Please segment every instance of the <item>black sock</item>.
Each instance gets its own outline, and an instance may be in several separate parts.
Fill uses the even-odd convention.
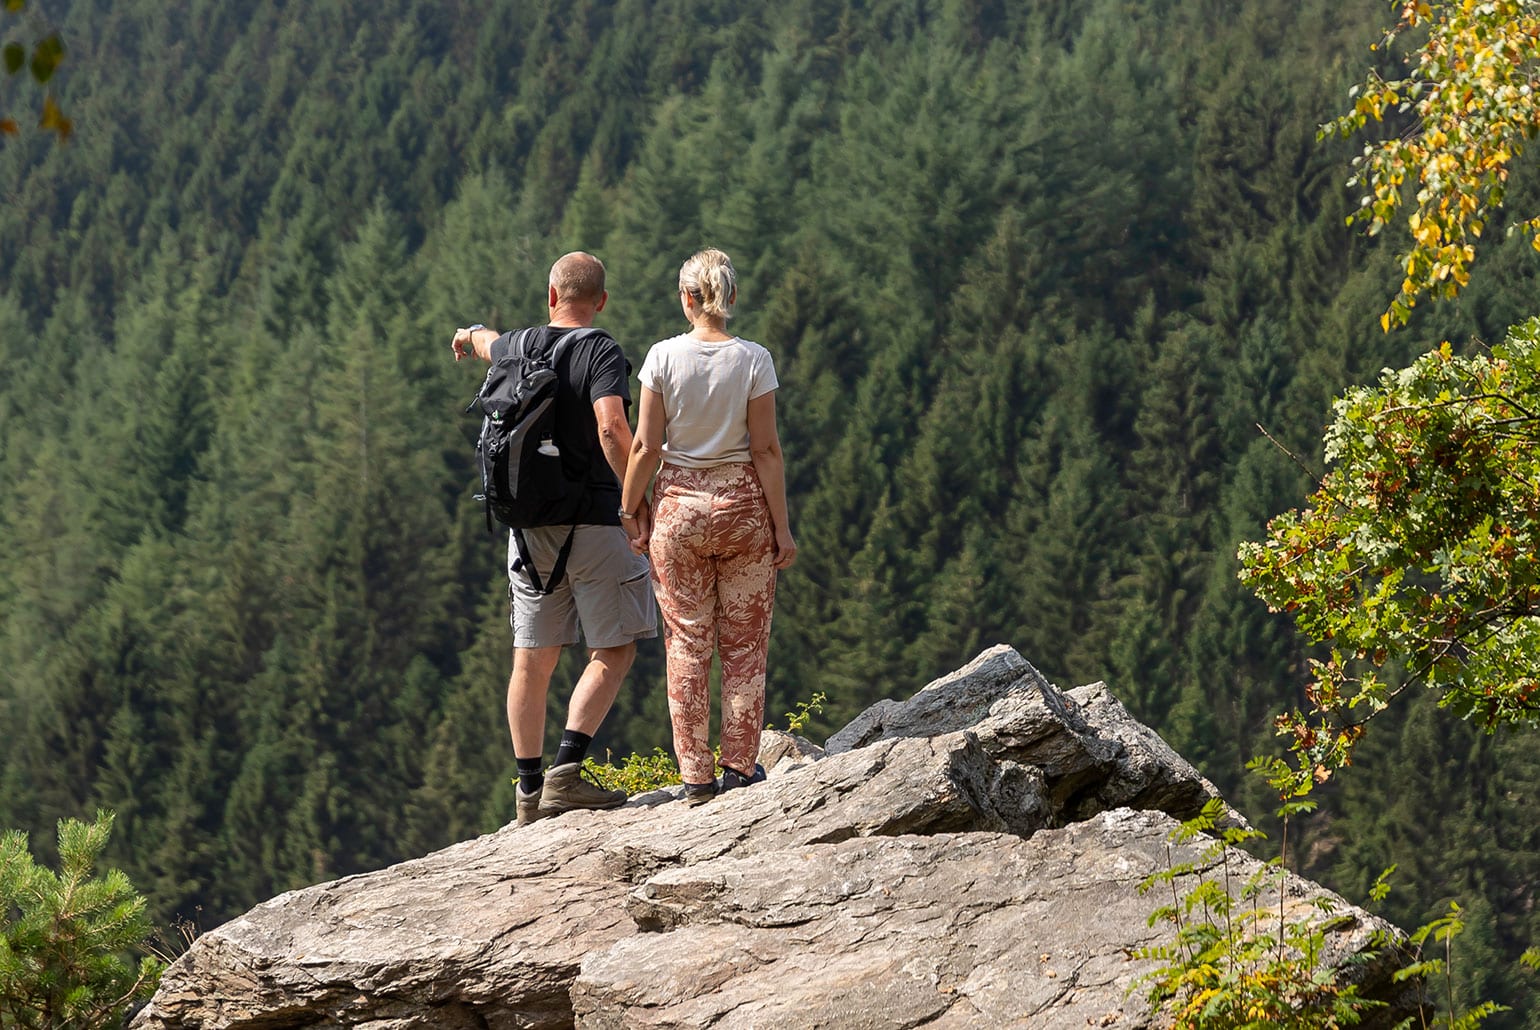
[[[581,764],[585,758],[593,737],[571,729],[565,729],[553,765],[558,766],[574,762]]]
[[[539,755],[532,758],[521,758],[516,756],[516,765],[520,789],[527,795],[533,794],[542,789],[544,780],[542,772],[542,764],[543,756]]]

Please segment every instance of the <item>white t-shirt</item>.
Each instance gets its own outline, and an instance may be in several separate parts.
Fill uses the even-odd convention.
[[[779,388],[771,354],[759,344],[736,337],[726,341],[706,342],[686,334],[660,341],[651,347],[638,376],[642,386],[661,395],[665,413],[664,461],[680,467],[702,468],[751,460],[747,419],[747,402]]]

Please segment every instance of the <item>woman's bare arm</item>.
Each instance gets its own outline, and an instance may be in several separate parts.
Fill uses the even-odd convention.
[[[775,531],[775,568],[782,569],[790,566],[795,559],[797,546],[790,530],[784,473],[784,459],[778,436],[775,411],[775,390],[748,401],[747,420],[752,460],[769,508]]]
[[[638,520],[622,522],[634,550],[642,553],[647,547],[651,529],[650,511],[646,510],[647,490],[661,463],[665,413],[661,394],[647,387],[641,387],[637,429],[633,439],[622,490],[621,511],[636,513]]]

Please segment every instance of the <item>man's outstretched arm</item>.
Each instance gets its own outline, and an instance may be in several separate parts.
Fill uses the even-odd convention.
[[[455,331],[451,346],[456,361],[473,356],[490,362],[490,346],[500,335],[496,330],[490,329],[479,323],[466,328],[460,328]]]

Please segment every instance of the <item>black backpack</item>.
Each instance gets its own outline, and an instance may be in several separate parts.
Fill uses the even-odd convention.
[[[574,342],[605,332],[597,327],[568,330],[548,348],[541,347],[542,327],[505,334],[492,345],[493,362],[479,391],[466,410],[479,410],[483,417],[477,445],[477,462],[483,490],[476,498],[484,501],[489,530],[494,517],[512,530],[520,558],[514,568],[525,568],[535,589],[548,595],[561,580],[572,543],[576,521],[586,501],[586,469],[582,480],[569,480],[554,435],[558,376],[555,368]],[[535,526],[573,525],[547,583],[543,585],[530,559],[521,529]]]

